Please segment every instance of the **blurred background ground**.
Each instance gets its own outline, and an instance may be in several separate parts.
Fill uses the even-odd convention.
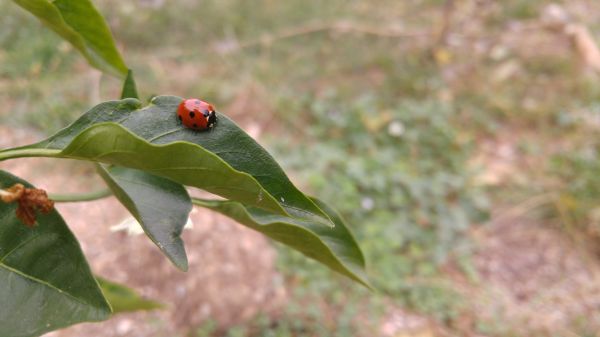
[[[164,94],[205,98],[239,123],[271,151],[298,185],[338,207],[353,229],[370,262],[370,273],[379,292],[368,292],[298,255],[201,208],[192,216],[197,224],[183,235],[191,262],[189,274],[177,273],[146,239],[108,231],[127,214],[113,199],[60,207],[98,274],[130,285],[145,295],[165,301],[166,311],[123,315],[104,323],[75,326],[53,336],[366,336],[600,336],[600,202],[600,162],[598,156],[600,117],[600,53],[596,43],[600,28],[600,3],[590,0],[551,1],[529,0],[302,1],[227,1],[96,0],[129,64],[134,68],[141,95]],[[63,127],[92,105],[119,96],[120,83],[94,72],[74,50],[9,1],[0,4],[0,147],[28,143]],[[67,162],[22,160],[0,166],[51,191],[88,190],[101,186],[89,166]]]

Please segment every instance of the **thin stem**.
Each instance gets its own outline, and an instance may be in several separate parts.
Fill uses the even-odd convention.
[[[0,151],[0,161],[11,159],[29,157],[55,157],[62,151],[55,149],[31,149],[25,148],[23,149],[13,149],[2,151]],[[94,191],[89,193],[77,194],[53,194],[49,196],[50,199],[56,202],[62,203],[91,201],[101,199],[112,195],[112,192],[108,189],[101,189],[103,190]],[[1,196],[7,193],[6,191],[0,189],[0,196]]]
[[[299,36],[330,31],[343,34],[352,33],[390,38],[409,38],[430,37],[432,34],[428,32],[405,32],[390,28],[381,28],[374,26],[366,26],[355,22],[342,20],[330,23],[318,23],[295,27],[273,34],[264,36],[259,39],[240,43],[232,51],[263,45],[268,46],[278,41]]]
[[[210,207],[212,201],[220,201],[215,199],[214,200],[210,199],[204,199],[193,197],[192,196],[191,200],[194,205],[205,207]]]
[[[92,201],[108,197],[112,195],[111,190],[107,189],[103,189],[88,193],[76,194],[52,194],[48,197],[55,202],[59,203],[80,202]]]
[[[10,150],[0,151],[0,161],[17,158],[32,157],[55,157],[62,151],[55,149],[14,149]]]

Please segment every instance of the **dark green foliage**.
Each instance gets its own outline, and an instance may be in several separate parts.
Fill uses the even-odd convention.
[[[0,329],[2,337],[34,337],[46,332],[84,321],[99,321],[108,318],[111,310],[90,270],[77,241],[59,214],[54,210],[45,215],[39,215],[37,227],[29,228],[15,217],[16,203],[7,204],[0,201],[0,300]],[[4,171],[0,171],[0,187],[9,187],[16,183],[21,183],[27,186],[32,186]]]
[[[172,262],[176,266],[183,271],[187,271],[188,263],[183,242],[180,237],[192,207],[190,198],[184,186],[164,178],[149,174],[143,171],[120,167],[98,164],[97,168],[100,175],[105,181],[113,193],[130,212],[140,224],[147,235]]]

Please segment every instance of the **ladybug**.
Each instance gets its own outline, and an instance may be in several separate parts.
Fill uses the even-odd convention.
[[[183,100],[179,105],[177,111],[178,118],[185,127],[200,131],[207,130],[215,125],[217,120],[215,111],[212,105],[204,101],[193,98]]]

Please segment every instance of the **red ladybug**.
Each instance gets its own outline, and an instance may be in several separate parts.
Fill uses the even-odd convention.
[[[192,98],[183,100],[180,104],[177,111],[178,118],[186,128],[203,131],[213,127],[216,123],[216,113],[212,105],[201,100]]]

